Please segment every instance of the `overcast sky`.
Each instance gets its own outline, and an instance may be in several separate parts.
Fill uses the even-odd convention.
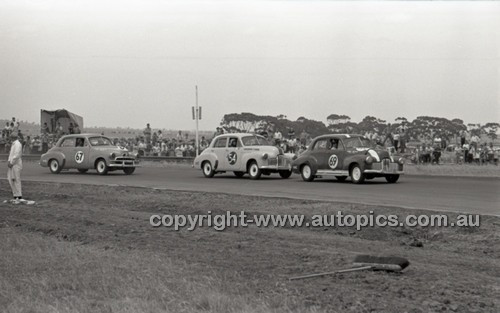
[[[117,126],[143,127],[148,121],[153,128],[194,129],[190,108],[195,102],[195,85],[199,86],[199,104],[204,107],[200,129],[215,129],[225,113],[242,112],[271,115],[286,114],[290,120],[301,116],[324,121],[330,113],[345,114],[357,122],[369,114],[391,121],[400,115],[410,119],[423,115],[461,118],[468,122],[500,121],[500,2],[341,2],[319,1],[80,1],[0,1],[0,117],[5,118],[16,117],[23,120],[39,121],[39,109],[65,108],[84,117],[86,126]]]

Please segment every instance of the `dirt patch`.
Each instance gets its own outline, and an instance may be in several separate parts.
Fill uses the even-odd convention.
[[[0,233],[7,243],[0,244],[0,287],[0,311],[21,312],[32,306],[22,306],[23,300],[42,308],[56,307],[59,311],[92,312],[110,311],[123,312],[128,307],[133,307],[135,312],[151,312],[161,310],[176,312],[396,312],[498,312],[500,307],[500,250],[500,218],[482,216],[480,228],[387,228],[373,227],[360,230],[340,227],[308,228],[282,228],[232,227],[220,232],[208,227],[176,231],[166,227],[154,228],[148,224],[151,214],[212,214],[244,211],[248,214],[307,214],[334,214],[339,210],[346,214],[365,214],[372,210],[376,214],[432,214],[426,211],[297,200],[204,193],[162,191],[142,188],[85,186],[69,184],[29,183],[24,184],[26,198],[37,200],[37,206],[0,205]],[[360,272],[303,281],[287,281],[291,276],[350,267],[353,258],[357,253],[396,255],[408,258],[412,263],[405,273]],[[148,295],[147,302],[140,302],[138,295]],[[3,188],[0,195],[4,199],[10,196]],[[53,279],[59,283],[55,287],[46,282]],[[31,282],[29,291],[23,289],[27,280]],[[164,298],[158,290],[164,290],[169,299]],[[73,308],[76,299],[83,301]],[[150,282],[143,277],[145,269]]]

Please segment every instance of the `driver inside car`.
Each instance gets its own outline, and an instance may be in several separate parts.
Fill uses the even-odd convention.
[[[338,140],[334,139],[330,140],[330,145],[331,145],[330,149],[333,150],[337,150],[338,148]]]
[[[228,147],[236,148],[237,146],[237,138],[230,138]]]
[[[77,138],[76,141],[76,147],[83,147],[84,145],[84,139],[82,138]]]

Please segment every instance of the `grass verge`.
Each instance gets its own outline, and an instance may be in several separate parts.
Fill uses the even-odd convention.
[[[141,188],[87,186],[26,182],[27,198],[38,200],[36,207],[0,204],[0,312],[27,312],[399,312],[497,312],[500,307],[500,250],[500,218],[482,216],[480,228],[389,228],[371,227],[360,230],[342,227],[308,228],[229,228],[221,232],[205,227],[192,231],[150,227],[149,220],[150,214],[201,214],[245,211],[249,214],[334,214],[339,210],[347,214],[361,214],[373,210],[377,214],[430,214],[426,211],[272,198],[153,190]],[[412,263],[404,274],[391,274],[380,272],[360,272],[309,280],[289,282],[288,277],[349,267],[354,255],[360,253],[404,256]],[[0,188],[0,198],[10,197],[7,190]]]

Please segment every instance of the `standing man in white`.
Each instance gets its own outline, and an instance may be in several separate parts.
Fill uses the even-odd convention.
[[[18,139],[18,135],[16,132],[12,132],[11,135],[12,142],[9,156],[8,161],[8,166],[7,177],[13,193],[14,201],[23,202],[22,196],[21,181],[22,159],[22,144]]]

